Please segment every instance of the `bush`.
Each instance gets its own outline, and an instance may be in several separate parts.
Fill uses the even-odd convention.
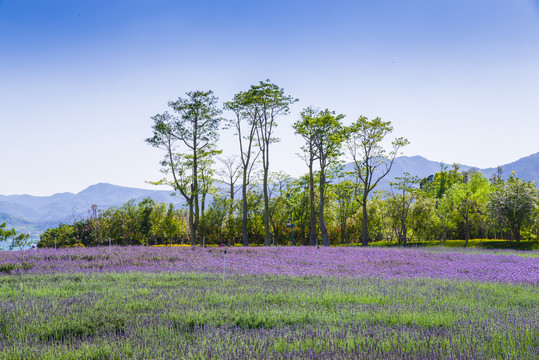
[[[78,242],[75,235],[75,229],[73,225],[61,224],[56,228],[48,229],[40,236],[40,240],[37,244],[38,249],[39,248],[66,247],[77,246]]]

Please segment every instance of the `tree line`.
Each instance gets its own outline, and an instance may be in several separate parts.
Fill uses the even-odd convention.
[[[303,141],[301,157],[305,160],[307,173],[298,179],[270,171],[270,150],[277,141],[275,130],[280,118],[289,114],[289,106],[298,101],[281,88],[267,80],[234,95],[232,99],[221,106],[212,91],[195,91],[186,93],[186,97],[168,103],[170,110],[153,116],[152,136],[146,139],[147,143],[163,151],[162,170],[165,177],[152,183],[170,185],[185,201],[187,209],[177,210],[146,200],[139,204],[131,202],[121,207],[97,213],[72,225],[64,225],[65,229],[77,233],[73,241],[85,244],[101,244],[108,238],[122,244],[187,242],[192,245],[204,243],[230,243],[247,245],[322,245],[359,243],[365,246],[371,241],[389,240],[406,245],[408,241],[456,239],[496,238],[520,241],[523,235],[530,240],[538,237],[538,198],[536,185],[517,178],[514,174],[504,181],[501,176],[502,169],[490,179],[475,171],[461,171],[456,164],[451,170],[442,166],[439,172],[423,179],[407,174],[395,179],[389,192],[379,191],[377,187],[382,179],[388,175],[399,152],[409,141],[403,137],[388,139],[393,130],[392,123],[361,116],[348,127],[342,123],[344,116],[328,109],[321,110],[310,107],[303,110],[292,128]],[[237,140],[237,156],[223,157],[216,144],[222,129],[231,129]],[[42,242],[50,244],[51,235],[59,228],[43,235]],[[342,159],[346,154],[353,165],[345,169]]]
[[[112,207],[101,211],[95,204],[90,207],[88,216],[77,220],[72,224],[61,224],[55,228],[47,229],[40,237],[37,247],[65,247],[82,245],[87,246],[128,245],[145,245],[174,244],[182,242],[187,232],[186,213],[184,209],[175,209],[172,204],[158,203],[147,197],[138,203],[133,199],[118,207]]]
[[[456,164],[450,170],[442,166],[439,172],[423,179],[406,174],[392,182],[391,191],[376,191],[367,201],[367,227],[370,241],[388,241],[405,245],[411,241],[462,239],[479,238],[501,239],[519,242],[522,238],[537,240],[539,235],[539,205],[537,189],[533,183],[524,181],[513,175],[504,181],[498,173],[488,179],[478,171],[460,171]],[[68,246],[125,245],[191,244],[187,209],[175,209],[172,204],[156,203],[148,198],[138,203],[132,200],[121,206],[102,211],[92,206],[88,217],[71,224],[63,224],[42,234],[38,247]],[[296,180],[283,173],[270,173],[268,180],[269,218],[272,245],[317,245],[321,233],[318,225],[315,229],[315,238],[311,237],[311,179],[308,173]],[[327,174],[328,183],[325,192],[324,219],[330,245],[360,244],[364,224],[360,189],[349,173],[337,166]],[[200,219],[198,244],[242,244],[243,200],[234,198],[235,189],[219,181],[219,186],[211,191],[209,204]],[[256,174],[247,192],[247,232],[251,245],[264,245],[264,196],[261,184],[262,174]],[[314,170],[315,214],[319,214],[320,174]]]
[[[151,145],[164,151],[163,170],[166,176],[155,184],[170,184],[185,200],[188,207],[188,222],[191,245],[195,245],[199,238],[201,216],[205,216],[206,197],[212,187],[212,167],[220,150],[216,149],[216,142],[219,136],[220,124],[233,129],[238,141],[238,165],[229,169],[232,202],[235,183],[241,176],[242,245],[249,246],[249,214],[248,193],[252,188],[253,170],[257,164],[261,164],[260,181],[263,203],[264,246],[274,242],[275,234],[272,230],[269,186],[271,145],[279,140],[275,136],[275,129],[278,124],[277,119],[288,114],[290,105],[298,101],[276,85],[267,80],[234,95],[232,100],[224,103],[222,108],[218,106],[218,100],[211,91],[200,91],[188,92],[186,97],[167,103],[174,113],[165,112],[154,116],[153,136],[145,140]],[[391,151],[387,152],[380,144],[393,129],[390,122],[385,122],[378,118],[370,120],[362,116],[349,126],[342,125],[343,116],[327,109],[323,111],[307,107],[301,114],[301,119],[294,124],[294,131],[305,139],[304,154],[309,167],[310,187],[310,242],[315,241],[317,226],[324,246],[330,244],[325,218],[326,187],[329,183],[326,173],[338,164],[344,147],[353,159],[358,187],[360,194],[354,198],[362,205],[363,223],[361,237],[363,246],[367,244],[369,237],[367,202],[372,191],[391,168],[399,149],[409,143],[405,138],[393,139]],[[318,217],[314,212],[314,162],[318,164]],[[224,109],[234,115],[226,119],[221,117]],[[376,171],[385,168],[380,174]]]

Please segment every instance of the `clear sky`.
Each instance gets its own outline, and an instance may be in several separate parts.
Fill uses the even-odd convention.
[[[307,171],[305,165],[297,156],[301,139],[293,134],[291,126],[304,106],[327,108],[346,115],[345,124],[353,121],[360,115],[392,122],[395,136],[406,136],[412,143],[404,149],[404,155],[421,155],[431,160],[481,167],[499,166],[539,151],[539,0],[357,0],[353,1],[279,0],[188,0],[121,1],[117,0],[0,0],[0,194],[49,195],[58,192],[77,192],[94,183],[107,182],[123,186],[152,187],[144,182],[159,179],[162,153],[143,142],[151,133],[151,116],[167,110],[167,102],[194,90],[213,90],[222,102],[266,78],[301,100],[293,106],[289,117],[279,119],[278,135],[282,142],[271,149],[271,170],[298,176]],[[222,131],[220,145],[226,155],[239,153],[231,131]]]

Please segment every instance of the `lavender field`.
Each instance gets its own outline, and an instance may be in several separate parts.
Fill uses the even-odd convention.
[[[95,248],[50,249],[18,252],[0,252],[0,359],[539,359],[539,258],[536,253],[469,252],[350,248],[234,248],[203,248],[103,247]]]
[[[534,252],[509,254],[485,250],[481,252],[469,251],[465,253],[452,250],[440,252],[411,249],[372,248],[274,247],[272,248],[227,248],[226,265],[227,273],[247,275],[310,276],[356,278],[376,277],[385,279],[400,278],[433,278],[528,284],[539,285],[539,252]],[[0,252],[0,274],[42,274],[64,272],[80,272],[84,273],[140,271],[145,272],[190,272],[216,274],[223,270],[225,248],[157,247],[113,247],[87,248],[42,249],[32,251],[12,252]]]

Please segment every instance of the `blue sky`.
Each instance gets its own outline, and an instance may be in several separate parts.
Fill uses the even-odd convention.
[[[269,79],[300,100],[292,107],[290,116],[279,119],[278,135],[282,142],[271,150],[271,170],[299,176],[307,170],[297,155],[301,143],[290,127],[304,106],[327,108],[346,115],[345,124],[354,121],[360,114],[393,122],[395,136],[406,136],[412,143],[404,149],[404,155],[421,155],[434,161],[456,162],[479,167],[498,166],[539,151],[539,0],[451,0],[277,1],[202,1],[0,0],[0,194],[48,195],[58,192],[77,192],[94,183],[105,182],[134,187],[152,187],[144,181],[160,179],[160,153],[143,142],[151,133],[151,116],[167,110],[167,102],[184,95],[187,91],[212,89],[223,102],[261,80]],[[226,155],[238,153],[231,131],[222,131],[220,146]]]

